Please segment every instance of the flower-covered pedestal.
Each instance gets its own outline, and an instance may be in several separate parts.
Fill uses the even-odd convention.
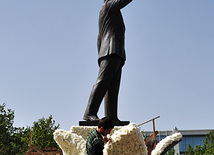
[[[130,124],[121,128],[121,129],[114,132],[111,137],[111,141],[108,142],[105,146],[103,151],[104,155],[147,155],[147,149],[144,138],[142,134],[136,124],[132,123],[130,123]]]
[[[103,151],[104,155],[148,155],[147,149],[144,138],[142,134],[136,124],[132,123],[129,124],[129,125],[121,127],[117,126],[113,129],[110,136],[111,140],[107,143],[105,144],[104,149]],[[57,129],[54,133],[54,138],[62,150],[63,154],[66,155],[85,155],[86,153],[86,140],[87,134],[93,129],[97,127],[95,126],[72,126],[69,132],[62,129]],[[168,150],[182,139],[182,137],[181,133],[175,133],[174,135],[168,136],[158,143],[156,147],[152,152],[152,155],[162,155]]]
[[[122,127],[120,126],[116,126],[112,131],[110,136],[111,140],[106,144],[105,144],[103,152],[104,152],[104,155],[111,155],[109,154],[118,155],[128,154],[133,155],[133,153],[136,155],[147,155],[147,150],[143,136],[141,133],[139,128],[133,123],[130,124]],[[93,126],[89,127],[87,126],[72,126],[69,132],[62,129],[57,129],[54,133],[54,138],[62,150],[64,155],[85,155],[86,153],[86,140],[87,134],[93,129],[97,127]]]

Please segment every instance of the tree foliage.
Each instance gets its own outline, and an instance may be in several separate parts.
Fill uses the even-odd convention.
[[[188,146],[186,150],[185,155],[194,155],[194,151],[191,145],[189,143]]]
[[[204,152],[202,148],[202,146],[198,145],[196,145],[194,151],[194,155],[203,155],[203,151]]]
[[[23,128],[25,127],[15,127],[13,126],[14,120],[15,114],[14,116],[14,111],[10,109],[5,109],[5,105],[3,102],[2,106],[0,103],[0,154],[3,155],[13,154],[20,155],[26,154],[26,152],[28,149],[30,134],[31,130],[33,134],[32,140],[32,144],[40,148],[54,147],[59,149],[58,145],[56,143],[53,138],[53,132],[57,129],[58,129],[60,125],[59,124],[55,125],[55,120],[54,122],[53,118],[51,114],[48,119],[42,118],[37,121],[33,122],[33,126],[31,127]]]
[[[186,150],[185,155],[214,155],[214,131],[210,131],[210,133],[206,135],[205,140],[204,138],[203,144],[202,146],[198,145],[195,146],[194,151],[191,145],[189,144]]]
[[[54,126],[55,122],[53,119],[52,115],[50,115],[49,118],[45,119],[46,118],[42,118],[37,121],[33,123],[32,129],[33,137],[32,143],[36,146],[42,148],[53,147],[58,148],[58,146],[54,140],[53,138],[53,134],[55,130],[59,128],[59,123],[56,127],[55,124]]]
[[[204,143],[202,149],[203,150],[205,155],[214,155],[214,131],[211,131],[205,138]]]
[[[21,145],[20,141],[20,137],[17,136],[18,134],[23,128],[17,128],[13,127],[14,119],[14,111],[13,111],[10,109],[5,110],[5,106],[7,106],[3,103],[4,104],[0,105],[0,154],[2,155],[11,154],[15,154],[15,152],[19,152],[20,150],[20,148],[16,146],[19,145]]]
[[[165,153],[167,154],[165,155],[174,155],[175,153],[175,149],[171,149]]]

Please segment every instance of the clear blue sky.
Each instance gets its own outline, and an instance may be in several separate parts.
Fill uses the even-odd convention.
[[[122,10],[126,27],[126,48],[127,60],[123,70],[121,86],[119,97],[119,118],[139,124],[157,116],[161,116],[156,122],[156,130],[170,130],[176,127],[180,129],[214,129],[213,119],[214,115],[214,23],[214,0],[134,0],[131,4]],[[98,14],[103,1],[98,0],[0,0],[0,7],[0,78],[0,103],[6,103],[6,107],[15,110],[15,120],[14,125],[21,127],[32,126],[33,122],[43,117],[47,118],[52,114],[54,119],[62,129],[69,130],[71,126],[76,126],[82,119],[92,87],[96,79],[98,71],[96,42],[98,30]],[[152,123],[140,127],[143,130],[152,130]],[[104,108],[102,103],[98,116],[103,117]]]

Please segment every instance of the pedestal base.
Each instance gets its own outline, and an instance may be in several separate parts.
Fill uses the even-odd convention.
[[[133,123],[128,124],[130,125],[124,126],[115,126],[111,132],[110,137],[111,139],[112,140],[105,144],[103,152],[104,155],[147,155],[147,149],[146,147],[144,138],[138,127]],[[85,155],[86,153],[86,140],[87,134],[93,129],[98,127],[96,126],[72,126],[69,132],[62,129],[57,129],[54,133],[54,139],[60,147],[62,150],[64,155]]]
[[[97,126],[99,121],[79,121],[79,126]],[[131,122],[127,121],[113,121],[114,125],[117,126],[124,126],[129,124]]]

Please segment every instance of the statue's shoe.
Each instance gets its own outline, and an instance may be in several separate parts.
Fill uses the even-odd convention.
[[[117,118],[109,118],[114,122],[119,122],[121,121]]]
[[[84,116],[83,119],[87,121],[99,121],[100,120],[98,116],[90,115],[92,116]]]

